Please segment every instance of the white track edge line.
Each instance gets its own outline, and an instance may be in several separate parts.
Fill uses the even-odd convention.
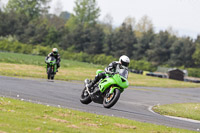
[[[161,115],[164,116],[170,118],[179,120],[186,121],[194,123],[200,123],[200,121],[186,118],[178,117],[165,115]],[[160,115],[160,114],[157,113],[152,110],[152,107],[154,106],[149,106],[148,109],[149,111],[155,114]]]

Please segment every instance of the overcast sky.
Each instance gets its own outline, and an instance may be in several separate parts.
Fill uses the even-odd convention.
[[[138,21],[142,16],[146,15],[151,19],[156,30],[157,31],[163,29],[168,29],[166,28],[171,27],[176,31],[178,31],[179,35],[182,36],[187,35],[185,36],[190,36],[194,38],[199,34],[200,34],[200,0],[97,0],[98,5],[101,10],[101,14],[100,19],[101,21],[106,14],[110,14],[113,18],[113,23],[115,26],[119,26],[124,20],[127,16],[133,17]],[[73,7],[75,6],[74,1],[76,0],[52,0],[51,6],[52,6],[51,12],[52,12],[56,11],[54,10],[56,6],[60,5],[61,9],[65,11],[68,11],[73,13]],[[5,1],[7,0],[2,0]]]

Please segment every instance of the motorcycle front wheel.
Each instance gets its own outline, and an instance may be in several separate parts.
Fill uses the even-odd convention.
[[[107,93],[105,97],[104,96],[103,105],[105,108],[110,108],[115,105],[119,98],[121,93],[119,89],[115,89],[113,93],[111,94],[110,95],[108,90]]]
[[[51,75],[52,71],[51,67],[48,67],[47,72],[47,78],[50,79],[51,79]]]
[[[84,104],[88,104],[92,102],[91,98],[89,94],[86,89],[86,87],[85,87],[82,92],[81,94],[80,101],[80,102]]]
[[[51,80],[54,80],[54,74],[51,75]]]

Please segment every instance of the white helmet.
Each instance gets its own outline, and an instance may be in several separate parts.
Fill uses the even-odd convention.
[[[124,55],[123,55],[119,58],[119,62],[122,66],[127,67],[128,67],[128,66],[130,62],[130,60],[128,56]]]
[[[58,51],[58,49],[57,48],[53,48],[52,51],[54,55],[57,55]]]

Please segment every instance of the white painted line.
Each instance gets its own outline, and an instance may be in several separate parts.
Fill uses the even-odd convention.
[[[174,119],[185,121],[195,123],[200,123],[200,121],[186,118],[178,117],[173,116],[163,115],[163,116]],[[148,109],[149,111],[155,114],[159,115],[161,115],[157,113],[152,110],[152,107],[154,106],[149,106]]]
[[[190,122],[195,123],[200,123],[200,121],[186,118],[178,117],[173,116],[163,115],[166,117],[176,119]]]
[[[154,112],[152,109],[153,106],[149,106],[148,109],[149,111],[153,113],[158,115],[158,113]]]

